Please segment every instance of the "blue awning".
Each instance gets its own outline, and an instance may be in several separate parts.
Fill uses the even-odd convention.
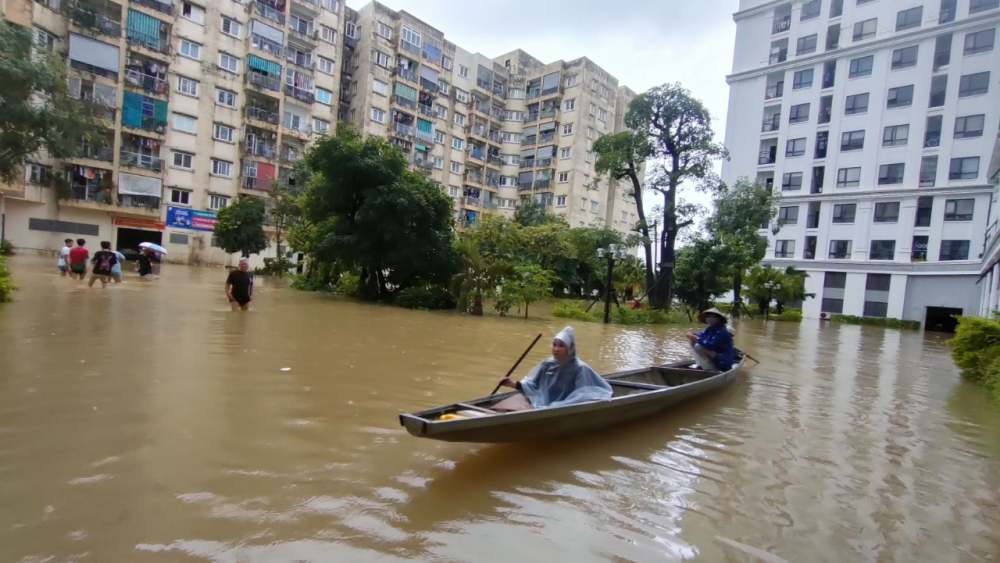
[[[414,146],[417,150],[419,150],[423,151],[427,150],[427,147],[421,144],[417,143],[415,143]]]
[[[248,66],[253,69],[268,73],[270,75],[276,77],[281,77],[281,65],[255,55],[252,55],[248,55]]]

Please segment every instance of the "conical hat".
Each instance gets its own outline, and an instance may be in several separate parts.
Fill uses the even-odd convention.
[[[714,307],[701,312],[702,315],[713,314],[717,315],[722,318],[724,322],[727,322],[728,320],[725,314],[718,309]]]

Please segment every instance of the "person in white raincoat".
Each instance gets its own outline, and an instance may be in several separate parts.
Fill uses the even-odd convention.
[[[551,348],[553,357],[542,362],[537,366],[523,379],[516,383],[507,378],[502,381],[503,386],[519,390],[527,397],[533,408],[556,407],[591,401],[607,400],[612,397],[612,390],[608,382],[601,377],[589,366],[578,359],[574,330],[568,325],[553,338]]]

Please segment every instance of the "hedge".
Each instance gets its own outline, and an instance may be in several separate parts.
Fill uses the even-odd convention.
[[[949,341],[953,359],[961,371],[964,378],[985,388],[993,401],[1000,405],[1000,322],[980,317],[960,317],[954,338]]]
[[[847,324],[874,326],[913,330],[919,330],[921,326],[919,321],[914,321],[892,318],[874,317],[847,315],[833,315],[831,321]]]

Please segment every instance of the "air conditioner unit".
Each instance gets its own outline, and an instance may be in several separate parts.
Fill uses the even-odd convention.
[[[320,31],[318,30],[313,30],[310,35],[314,40],[318,40],[320,36]]]

